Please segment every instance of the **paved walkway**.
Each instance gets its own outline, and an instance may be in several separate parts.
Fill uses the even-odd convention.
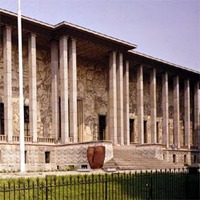
[[[38,172],[31,172],[19,173],[21,172],[17,173],[0,173],[0,178],[21,178],[19,177],[25,178],[36,177],[40,177],[40,178],[42,177],[54,175],[58,176],[71,175],[76,175],[93,174],[101,174],[106,173],[106,172],[100,169],[94,170],[90,169],[90,171],[86,170],[78,171],[60,171]]]

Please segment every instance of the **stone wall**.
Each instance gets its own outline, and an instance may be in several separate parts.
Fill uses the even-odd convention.
[[[108,100],[107,81],[108,80],[106,68],[107,67],[99,65],[89,62],[85,62],[83,61],[78,63],[77,72],[77,80],[78,98],[82,99],[83,101],[83,126],[84,124],[83,133],[83,141],[93,141],[98,140],[99,121],[99,115],[107,115],[107,104]]]
[[[38,137],[47,137],[51,136],[51,83],[50,52],[46,50],[41,49],[37,49],[37,103],[38,125]],[[18,57],[18,49],[16,43],[13,42],[12,47],[12,86],[13,94],[12,92],[13,98],[13,135],[19,135],[19,80]],[[28,46],[23,44],[23,83],[24,101],[24,105],[29,105],[29,79],[28,56]],[[3,102],[4,91],[3,86],[4,81],[3,80],[3,74],[4,74],[2,57],[3,55],[2,49],[0,49],[0,75],[1,73],[0,80],[0,101]]]
[[[87,147],[92,146],[100,145],[105,146],[106,150],[105,157],[105,163],[113,157],[113,152],[112,143],[106,142],[90,143],[70,144],[61,146],[59,145],[48,145],[30,144],[25,146],[26,156],[26,171],[42,171],[47,170],[66,169],[68,165],[73,165],[77,168],[80,168],[82,164],[88,165],[87,156]],[[19,144],[12,144],[6,143],[8,144],[0,144],[0,171],[18,171],[20,168],[20,148]],[[50,152],[50,163],[45,163],[45,152]]]

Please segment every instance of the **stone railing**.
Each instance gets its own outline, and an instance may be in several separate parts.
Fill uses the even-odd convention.
[[[56,142],[57,141],[53,138],[38,138],[37,141],[39,143],[48,143],[55,144]],[[27,143],[32,143],[33,141],[33,137],[31,136],[25,136],[24,138],[24,142]],[[19,143],[20,141],[20,136],[16,135],[12,136],[12,142],[15,143]],[[8,137],[5,135],[0,135],[0,142],[7,142],[8,140],[7,141]]]
[[[5,135],[0,135],[0,141],[2,142],[6,142],[7,140],[7,136]]]
[[[12,139],[13,142],[19,142],[20,138],[19,136],[13,136]]]
[[[24,142],[31,143],[32,141],[32,137],[30,136],[24,136]],[[20,142],[20,136],[13,136],[13,142]]]
[[[55,141],[56,143],[55,138],[38,138],[37,141],[39,143],[55,143]]]

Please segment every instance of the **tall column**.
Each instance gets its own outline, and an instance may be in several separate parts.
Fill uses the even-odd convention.
[[[68,106],[68,37],[66,36],[62,36],[60,39],[59,43],[60,47],[60,86],[61,104],[61,139],[63,144],[64,144],[68,143],[69,139],[69,125]]]
[[[123,77],[124,85],[123,83],[124,89],[123,88],[124,104],[124,141],[128,146],[130,143],[130,129],[129,122],[130,124],[129,119],[129,61],[125,61],[124,72]]]
[[[154,67],[151,71],[150,78],[150,93],[151,109],[151,141],[153,144],[157,143],[157,135],[156,118],[157,118],[156,115],[156,70]]]
[[[184,128],[185,140],[184,142],[186,146],[187,146],[189,150],[190,148],[190,83],[189,79],[186,79],[184,82]]]
[[[118,144],[123,145],[124,145],[124,118],[123,113],[124,115],[123,104],[123,54],[121,53],[118,54],[117,65],[117,130],[118,140]]]
[[[59,137],[59,109],[58,104],[59,106],[58,93],[58,65],[59,61],[58,52],[58,42],[54,40],[54,41],[51,42],[51,86],[52,90],[51,94],[52,106],[52,133],[54,136],[57,141]],[[63,66],[61,68],[63,71]]]
[[[78,140],[77,129],[77,72],[76,49],[76,40],[72,38],[69,44],[69,78],[70,84],[69,82],[69,87],[70,95],[69,93],[70,101],[70,136],[73,137],[73,141],[75,144]]]
[[[144,66],[140,65],[137,70],[137,106],[138,122],[138,139],[140,144],[143,144],[144,142],[144,113],[143,96],[143,67]]]
[[[4,111],[5,129],[5,134],[6,134],[8,138],[8,142],[10,142],[12,141],[13,129],[13,119],[12,98],[12,50],[11,31],[11,27],[7,26],[5,26],[3,32],[3,58],[4,76],[4,107],[5,113]]]
[[[198,149],[200,149],[200,116],[199,101],[199,86],[200,82],[198,81],[194,83],[194,138],[195,144],[193,145],[198,146]]]
[[[110,52],[109,61],[109,137],[115,146],[117,143],[117,101],[116,80],[116,52]]]
[[[162,141],[166,146],[166,148],[169,148],[169,126],[168,128],[169,120],[169,111],[168,94],[168,74],[166,71],[162,76],[162,106],[163,122],[163,137]]]
[[[35,35],[31,33],[29,36],[28,41],[28,54],[29,72],[29,106],[30,124],[30,133],[31,133],[33,138],[33,142],[37,142],[37,92],[36,73],[36,35]]]
[[[179,77],[177,74],[173,79],[173,103],[174,109],[173,113],[174,127],[174,144],[179,150],[180,146],[180,106],[179,101],[180,103],[179,96]]]

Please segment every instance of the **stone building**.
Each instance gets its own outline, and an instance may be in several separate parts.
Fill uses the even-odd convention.
[[[50,170],[83,163],[87,163],[86,152],[88,146],[99,144],[106,146],[106,162],[113,157],[113,146],[131,146],[149,152],[157,158],[179,163],[186,163],[199,162],[200,136],[199,98],[200,78],[200,73],[135,51],[136,45],[66,22],[62,22],[56,25],[51,25],[26,17],[22,17],[23,39],[23,72],[24,110],[25,154],[26,170]],[[19,80],[18,57],[17,26],[17,14],[0,9],[0,170],[19,170],[20,165],[19,130]]]

